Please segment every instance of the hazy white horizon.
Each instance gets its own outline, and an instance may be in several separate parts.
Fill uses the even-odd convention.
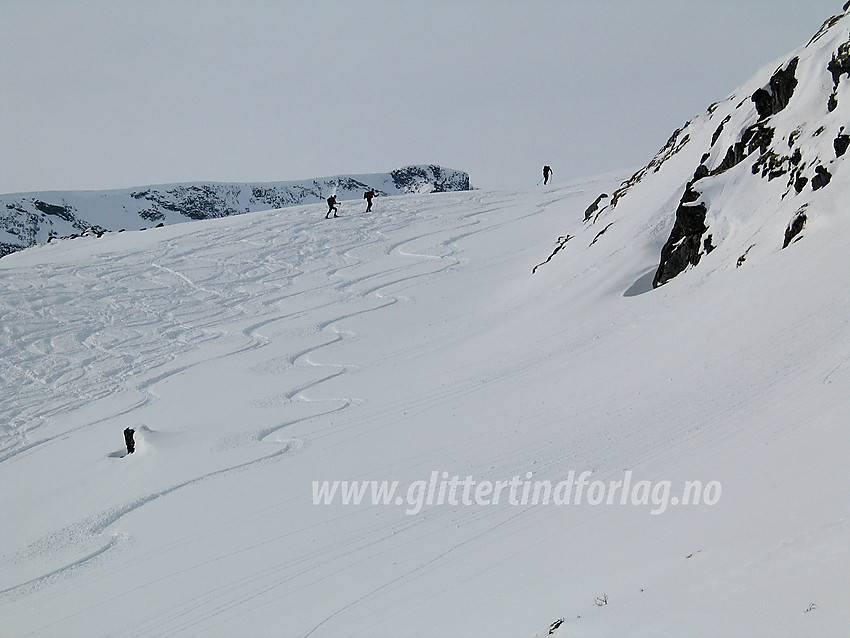
[[[469,172],[474,187],[509,188],[534,185],[544,162],[553,166],[556,182],[644,164],[673,130],[742,83],[758,69],[808,41],[824,20],[841,10],[841,0],[741,0],[733,5],[718,0],[588,1],[555,2],[100,2],[0,3],[0,21],[5,27],[0,43],[0,192],[101,189],[187,181],[285,181],[338,174],[384,172],[407,164],[434,163]]]

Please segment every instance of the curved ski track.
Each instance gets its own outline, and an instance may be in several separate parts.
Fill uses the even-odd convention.
[[[319,363],[313,356],[357,335],[339,326],[349,318],[383,311],[411,299],[399,293],[408,284],[426,282],[464,263],[457,244],[468,237],[494,231],[506,222],[481,223],[511,199],[473,194],[451,196],[452,218],[445,228],[409,234],[413,218],[430,215],[442,207],[439,198],[405,214],[376,210],[372,217],[357,215],[324,222],[313,207],[267,215],[252,223],[210,228],[156,245],[154,256],[136,252],[101,255],[88,265],[42,265],[29,279],[12,270],[2,279],[7,292],[0,300],[3,337],[0,343],[7,365],[0,378],[8,385],[19,384],[23,396],[0,398],[0,413],[15,414],[0,431],[0,464],[14,462],[17,458],[93,425],[130,418],[133,412],[158,400],[156,386],[169,378],[270,345],[273,339],[265,334],[279,324],[341,304],[350,309],[352,298],[369,302],[365,308],[337,314],[312,326],[312,332],[330,337],[268,362],[273,367],[316,369],[320,375],[267,400],[270,407],[294,402],[325,405],[313,413],[239,435],[256,445],[294,424],[340,413],[363,398],[347,396],[311,400],[310,391],[357,368],[353,363]],[[167,485],[42,537],[12,559],[74,545],[87,549],[84,555],[49,571],[0,589],[2,597],[24,596],[101,560],[129,539],[110,530],[123,517],[185,487],[297,453],[306,442],[296,439],[283,439],[280,450]],[[295,557],[218,591],[141,624],[122,627],[121,635],[184,631],[293,580],[297,575],[387,537],[377,523],[366,536],[339,539],[335,552]],[[133,397],[107,417],[52,433],[49,423],[66,412],[120,392]],[[363,249],[377,246],[392,265],[347,278],[346,274],[369,266]],[[528,215],[509,219],[512,224],[570,196],[568,192],[539,203]],[[215,354],[194,360],[192,354],[211,341]],[[313,297],[319,302],[289,310],[288,303]],[[358,601],[353,601],[315,626],[307,635]],[[438,560],[440,556],[398,578],[410,576]],[[235,587],[249,588],[249,593],[233,597]],[[399,198],[393,204],[403,209],[408,203]],[[326,232],[336,243],[321,240]],[[285,578],[274,577],[286,566]]]

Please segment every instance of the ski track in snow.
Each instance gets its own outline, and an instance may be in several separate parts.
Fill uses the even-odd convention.
[[[341,538],[331,547],[281,562],[275,562],[265,569],[218,590],[205,593],[194,605],[182,604],[174,608],[173,613],[139,625],[122,628],[122,633],[129,631],[135,636],[163,630],[166,626],[175,633],[190,631],[203,622],[206,628],[219,626],[209,621],[227,613],[229,617],[250,613],[258,606],[266,606],[270,601],[258,602],[261,596],[283,587],[307,573],[318,572],[367,548],[385,543],[389,537],[381,524],[376,524],[364,534]],[[523,517],[523,511],[513,514],[503,521],[499,515],[483,532],[456,544],[431,558],[405,571],[399,576],[335,610],[303,635],[312,635],[330,620],[395,584],[418,577],[458,549]],[[405,246],[426,236],[420,236],[390,244],[387,253],[430,259],[450,260],[450,263],[424,276],[433,277],[453,267],[459,262],[453,252],[440,257],[420,252],[405,250]],[[424,530],[417,536],[426,537],[434,532],[428,529],[430,523],[442,515],[438,512],[424,514],[417,522],[412,520],[403,528],[396,528],[391,534],[399,533],[409,527]],[[490,232],[501,225],[497,223],[461,234],[453,234],[438,243],[439,248],[444,249],[462,239],[480,232]],[[366,289],[362,292],[384,298],[381,289],[412,279],[421,279],[424,275],[416,274]],[[459,388],[452,392],[427,399],[430,405],[462,396],[467,389]],[[498,211],[498,206],[463,215],[471,220],[466,226],[479,226],[482,214]],[[466,512],[464,517],[471,521],[477,518],[488,518],[488,511]],[[534,213],[547,206],[563,200],[563,195],[538,206]],[[373,276],[367,276],[348,281],[348,285],[365,282]],[[310,581],[314,584],[333,577],[327,574]],[[251,608],[233,612],[249,603],[256,603]],[[322,323],[322,329],[326,328],[338,320]],[[357,428],[356,423],[342,426],[347,429]],[[406,459],[392,463],[399,466],[411,459]],[[324,345],[309,349],[310,353],[321,349]],[[439,236],[446,234],[441,231],[427,235]],[[400,298],[397,294],[394,301],[388,305],[396,303]],[[384,270],[383,275],[397,270]],[[180,625],[174,622],[186,618]],[[333,428],[337,433],[343,428]],[[248,588],[246,593],[237,593]]]
[[[5,272],[0,314],[4,328],[0,347],[5,363],[1,379],[16,392],[3,394],[0,410],[11,417],[0,433],[0,463],[13,463],[17,457],[99,423],[132,418],[133,412],[158,400],[157,385],[201,366],[264,347],[272,340],[262,333],[288,319],[335,308],[341,299],[359,298],[369,302],[364,309],[331,316],[312,329],[331,338],[287,355],[284,367],[316,369],[319,376],[266,400],[266,408],[294,403],[317,404],[316,412],[236,437],[260,443],[296,423],[343,412],[362,397],[310,398],[310,391],[349,372],[354,366],[345,362],[319,363],[314,357],[357,334],[337,326],[349,318],[383,311],[410,299],[399,293],[405,284],[437,277],[460,264],[454,246],[464,238],[494,230],[499,224],[481,224],[488,214],[499,210],[503,202],[487,202],[478,194],[447,228],[403,236],[410,217],[377,211],[371,217],[359,215],[323,223],[310,208],[298,215],[286,210],[247,227],[200,231],[191,242],[164,241],[147,252],[99,256],[89,266],[42,264],[32,272]],[[185,487],[297,453],[304,441],[285,439],[280,450],[169,485],[42,537],[18,554],[17,559],[76,546],[82,548],[98,546],[66,564],[0,590],[2,597],[23,596],[102,561],[127,538],[109,530],[123,517]],[[125,406],[104,418],[51,435],[49,423],[65,413],[119,392],[134,396]],[[374,244],[384,245],[383,255],[397,264],[369,269],[369,261],[360,255]],[[287,314],[286,303],[330,290],[335,296]],[[210,342],[227,341],[214,357],[191,360],[192,353]],[[334,246],[322,239],[325,233],[351,232],[347,239]],[[539,204],[532,214],[567,197],[563,194]],[[281,581],[258,587],[263,593],[286,582]],[[455,203],[451,201],[434,200],[433,208]],[[387,244],[387,234],[403,237]],[[132,361],[132,375],[124,372]]]
[[[72,437],[77,453],[109,436],[96,477],[147,470],[143,484],[124,493],[97,488],[99,498],[59,514],[0,558],[0,601],[16,614],[58,603],[63,611],[29,621],[34,635],[52,635],[137,600],[148,610],[112,619],[97,630],[101,636],[190,635],[224,632],[287,612],[287,632],[304,636],[333,635],[353,626],[357,636],[403,626],[408,617],[444,603],[446,576],[459,591],[504,579],[502,547],[516,566],[548,555],[555,540],[586,529],[605,530],[605,509],[575,509],[566,517],[556,508],[426,508],[413,517],[375,506],[305,510],[306,489],[274,483],[315,477],[354,453],[367,456],[338,474],[348,479],[407,478],[446,460],[446,467],[496,481],[533,470],[536,476],[561,476],[566,469],[588,469],[601,481],[618,477],[624,467],[662,473],[699,451],[721,450],[736,432],[753,397],[780,395],[790,379],[815,377],[825,392],[843,384],[848,374],[846,353],[818,371],[823,342],[793,345],[803,332],[773,339],[771,350],[811,353],[715,384],[703,395],[655,370],[655,386],[637,381],[633,370],[605,367],[616,355],[633,364],[648,324],[670,311],[667,291],[622,302],[648,268],[641,257],[586,284],[607,253],[595,252],[573,270],[562,266],[580,251],[604,251],[625,232],[620,224],[587,248],[596,231],[575,218],[587,193],[579,188],[530,193],[470,193],[384,200],[370,216],[359,212],[326,221],[317,206],[197,224],[196,229],[149,231],[112,253],[106,240],[79,240],[98,250],[67,263],[49,256],[65,244],[39,249],[46,258],[35,266],[0,268],[3,367],[0,379],[16,392],[0,395],[0,467],[10,474],[33,453],[54,459]],[[238,384],[223,397],[247,414],[243,423],[223,414],[207,433],[205,416],[185,425],[144,416],[182,408],[185,389],[217,382]],[[487,286],[493,272],[527,273],[552,250],[544,243],[567,231],[584,235],[532,278],[504,281],[480,295],[470,295],[470,304],[485,304],[479,314],[463,305],[464,284]],[[572,272],[572,300],[605,279],[593,298],[614,311],[582,325],[580,308],[554,301],[562,274]],[[141,453],[127,462],[114,458],[122,427],[142,421],[158,427],[139,433],[157,456]],[[205,503],[221,510],[172,534],[150,529],[186,513],[198,515]],[[393,338],[382,339],[379,330],[396,329],[425,308],[450,298],[447,313],[434,312]],[[631,392],[646,392],[645,428],[630,428]],[[735,352],[744,364],[764,358],[765,343],[757,339]],[[736,367],[717,350],[695,346],[707,366]],[[484,402],[498,395],[519,404],[504,420]],[[510,313],[517,297],[535,313],[520,314],[521,330],[496,313]],[[237,512],[219,505],[219,488],[231,507],[242,494],[227,491],[237,484],[251,501]],[[594,391],[581,376],[627,387],[614,395]],[[394,373],[409,362],[424,363],[399,379],[409,385],[394,393]],[[781,427],[764,426],[771,443],[795,427],[790,420]],[[515,246],[509,242],[531,220],[534,231]],[[466,406],[485,407],[483,416],[459,414]],[[508,245],[512,251],[503,263],[492,255]],[[550,314],[577,311],[577,323]],[[687,344],[669,321],[670,340]],[[580,389],[556,386],[560,374]],[[408,435],[405,425],[435,427]],[[838,535],[846,527],[834,522],[828,534]],[[394,454],[381,455],[385,435]],[[525,329],[539,315],[541,331]],[[75,600],[75,588],[96,595]]]

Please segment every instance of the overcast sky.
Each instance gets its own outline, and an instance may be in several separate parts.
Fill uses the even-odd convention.
[[[112,2],[0,0],[0,191],[99,189],[185,181],[283,181],[347,173],[385,172],[407,164],[432,163],[468,171],[476,188],[511,188],[535,185],[544,162],[553,166],[556,182],[643,165],[677,127],[726,95],[763,66],[808,41],[826,18],[840,11],[843,0],[564,0],[560,2],[503,1],[289,2],[254,1]]]

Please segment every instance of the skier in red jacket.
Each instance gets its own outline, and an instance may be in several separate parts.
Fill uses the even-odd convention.
[[[375,193],[373,189],[368,190],[370,191],[365,192],[364,197],[367,201],[367,207],[365,212],[370,212],[372,209],[372,201],[375,196]]]

